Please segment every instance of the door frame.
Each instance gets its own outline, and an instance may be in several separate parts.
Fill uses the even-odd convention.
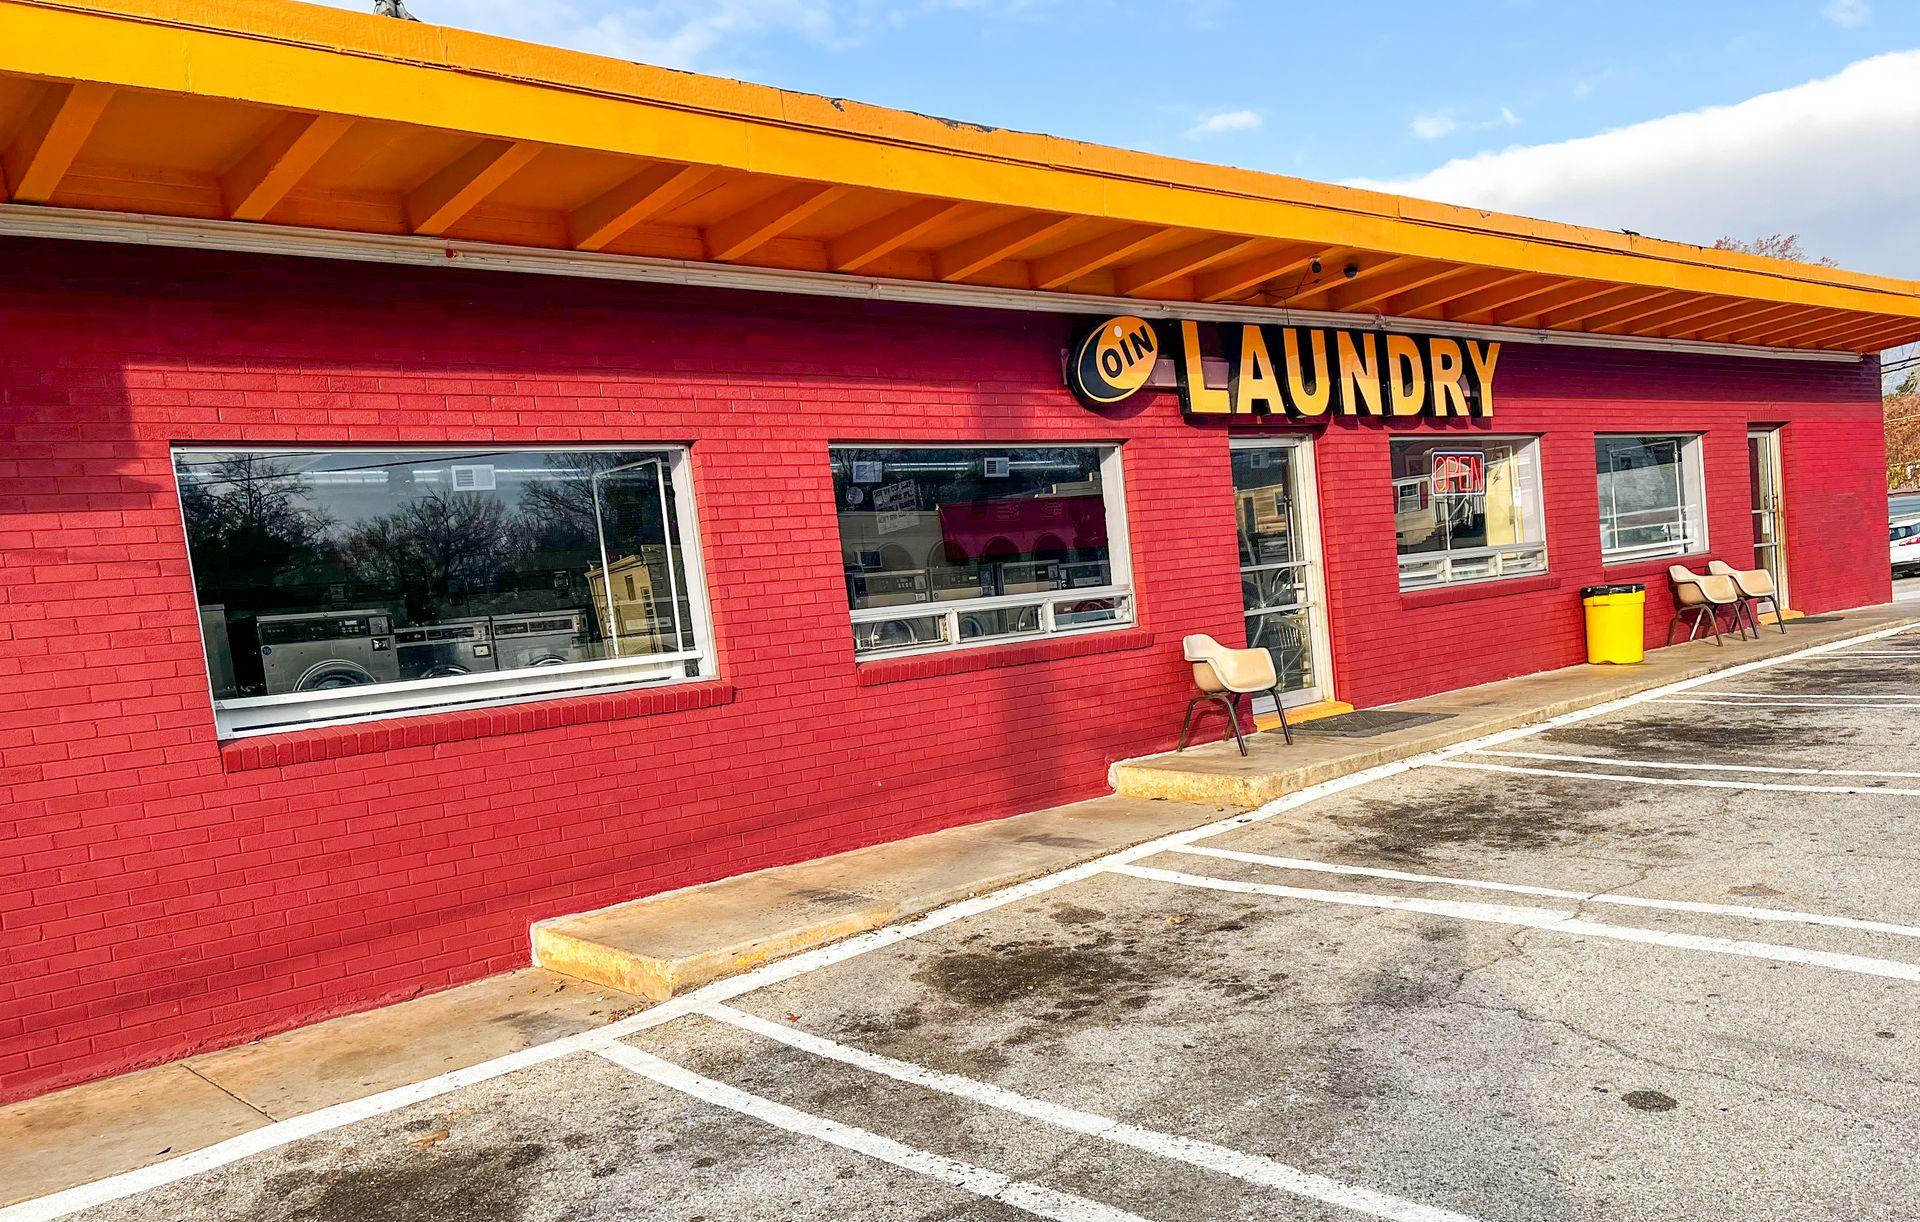
[[[1314,438],[1304,435],[1231,435],[1229,439],[1230,458],[1232,451],[1263,449],[1290,450],[1293,461],[1294,493],[1300,539],[1306,563],[1306,615],[1314,686],[1282,695],[1287,708],[1293,708],[1334,699],[1336,692],[1331,661]],[[1273,698],[1263,695],[1253,699],[1255,713],[1273,713]],[[1236,543],[1236,570],[1238,566],[1238,547]],[[1238,530],[1237,510],[1234,527]]]
[[[1783,610],[1792,606],[1789,582],[1789,558],[1783,463],[1783,429],[1778,426],[1750,425],[1747,430],[1749,463],[1753,461],[1753,442],[1757,440],[1762,448],[1771,487],[1762,487],[1763,496],[1771,495],[1774,533],[1774,567],[1773,576],[1777,589],[1778,606]],[[1755,543],[1759,541],[1755,530]]]

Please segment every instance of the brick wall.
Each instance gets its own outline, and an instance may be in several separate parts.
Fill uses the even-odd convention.
[[[1150,396],[1104,418],[1081,410],[1059,386],[1060,318],[69,244],[0,243],[11,280],[0,313],[0,777],[8,798],[0,854],[0,1101],[523,965],[529,921],[748,870],[1101,793],[1109,761],[1171,745],[1188,684],[1176,643],[1188,631],[1238,638],[1239,594],[1224,432],[1185,425],[1169,397]],[[168,447],[173,443],[690,442],[721,675],[712,683],[388,721],[221,745],[215,739]],[[1746,561],[1745,431],[1748,420],[1786,423],[1797,602],[1813,610],[1885,599],[1885,565],[1820,546],[1824,537],[1878,526],[1879,413],[1869,370],[1509,347],[1500,371],[1499,431],[1544,433],[1554,576],[1519,587],[1401,597],[1396,586],[1384,431],[1339,425],[1318,442],[1338,694],[1366,705],[1578,660],[1577,587],[1599,577],[1592,427],[1706,430],[1715,552]],[[858,666],[852,661],[826,452],[829,441],[1121,441],[1141,624],[1129,632]]]

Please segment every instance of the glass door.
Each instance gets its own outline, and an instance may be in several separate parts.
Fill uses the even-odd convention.
[[[1783,504],[1780,465],[1780,432],[1776,429],[1750,431],[1748,435],[1755,567],[1764,569],[1771,575],[1782,607],[1790,606],[1785,559]]]
[[[1290,707],[1330,697],[1321,609],[1317,515],[1313,502],[1310,444],[1303,439],[1234,441],[1231,455],[1239,554],[1248,647],[1267,649],[1273,657],[1285,703]],[[1271,700],[1262,700],[1255,707],[1270,706]]]

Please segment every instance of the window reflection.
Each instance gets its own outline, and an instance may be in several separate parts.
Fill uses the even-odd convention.
[[[214,694],[219,699],[286,695],[676,653],[694,646],[668,454],[655,451],[250,451],[195,449],[175,452],[176,466]]]

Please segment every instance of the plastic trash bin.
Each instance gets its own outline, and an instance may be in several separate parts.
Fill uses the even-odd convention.
[[[1588,662],[1593,663],[1632,664],[1644,661],[1644,619],[1645,587],[1641,583],[1588,586],[1580,591],[1584,609]]]

